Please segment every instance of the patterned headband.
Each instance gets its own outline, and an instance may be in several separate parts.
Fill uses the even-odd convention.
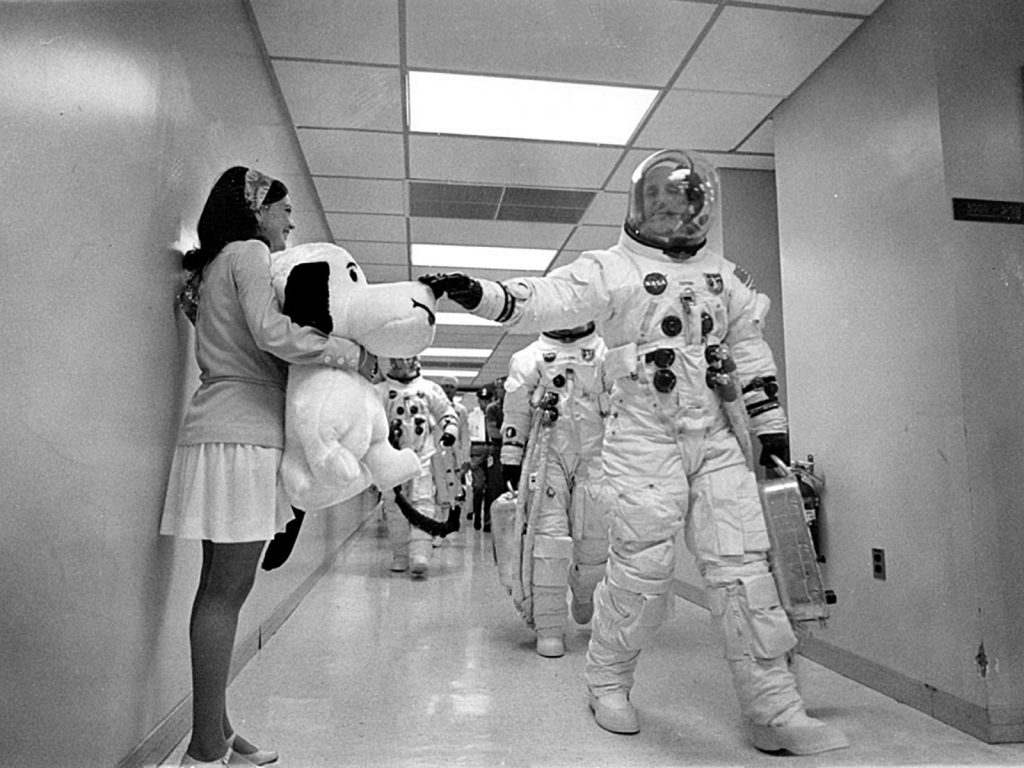
[[[249,168],[246,172],[245,179],[244,194],[246,202],[251,211],[255,212],[260,209],[272,183],[273,179],[254,169]]]

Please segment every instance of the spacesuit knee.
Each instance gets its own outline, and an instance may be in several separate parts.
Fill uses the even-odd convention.
[[[670,603],[667,585],[664,590],[652,593],[639,593],[625,589],[606,580],[595,594],[595,601],[601,604],[594,614],[592,636],[604,645],[620,651],[638,651],[644,648],[668,616]]]

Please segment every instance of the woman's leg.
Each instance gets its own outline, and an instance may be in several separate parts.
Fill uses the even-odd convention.
[[[199,584],[192,609],[190,629],[193,694],[193,730],[187,753],[198,760],[215,760],[224,754],[226,728],[230,727],[226,712],[226,690],[239,612],[252,588],[265,541],[237,543],[217,543],[203,540],[203,560]]]

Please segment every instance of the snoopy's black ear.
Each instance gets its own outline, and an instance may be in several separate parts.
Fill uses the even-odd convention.
[[[330,334],[333,329],[333,322],[330,316],[328,294],[328,282],[330,274],[330,265],[326,262],[299,263],[290,272],[286,284],[283,310],[297,325],[314,327],[325,334]]]

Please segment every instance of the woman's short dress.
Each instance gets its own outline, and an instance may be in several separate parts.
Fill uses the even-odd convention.
[[[292,519],[293,513],[277,482],[277,471],[282,455],[281,449],[238,443],[201,443],[177,446],[174,454],[159,533],[190,539],[209,540],[220,543],[245,542],[270,539]]]

